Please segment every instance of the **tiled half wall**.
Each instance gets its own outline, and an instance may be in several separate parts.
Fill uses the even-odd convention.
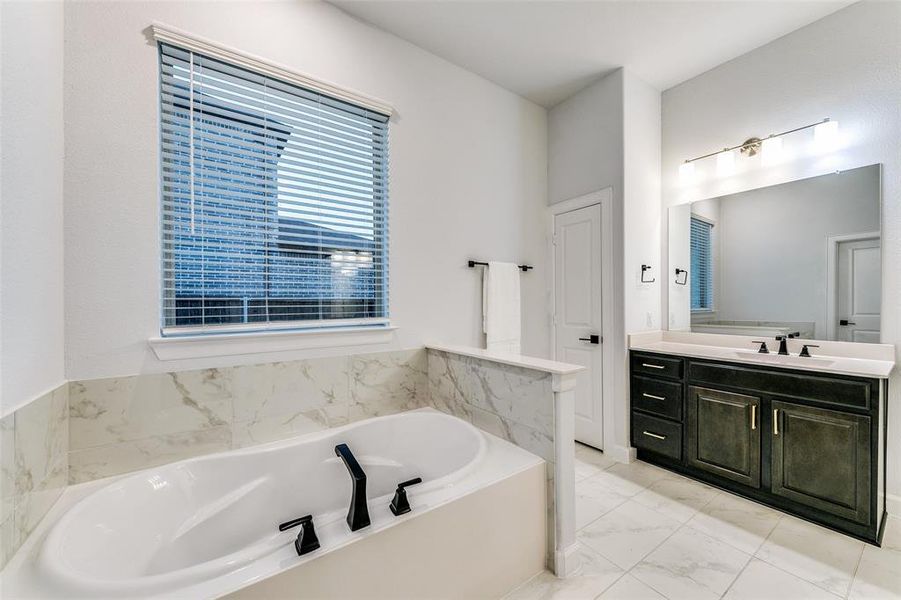
[[[78,483],[220,451],[245,447],[346,424],[352,421],[427,406],[427,351],[419,349],[275,363],[71,382],[69,392],[69,483]]]
[[[0,486],[0,568],[2,568],[53,505],[67,484],[68,472],[67,451],[68,447],[67,404],[68,384],[63,385],[37,398],[13,413],[0,420]]]

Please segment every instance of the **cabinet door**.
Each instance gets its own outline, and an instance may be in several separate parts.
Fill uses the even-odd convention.
[[[871,494],[870,417],[782,402],[773,401],[772,456],[772,493],[860,523],[869,523]]]
[[[688,438],[687,459],[691,466],[756,488],[760,488],[760,399],[756,397],[700,387],[691,386],[689,390],[688,413]]]

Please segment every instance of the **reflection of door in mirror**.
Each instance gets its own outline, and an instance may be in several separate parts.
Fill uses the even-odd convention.
[[[880,240],[877,236],[866,239],[839,241],[837,251],[837,316],[836,340],[844,341],[878,343],[880,339],[881,303],[881,257]]]

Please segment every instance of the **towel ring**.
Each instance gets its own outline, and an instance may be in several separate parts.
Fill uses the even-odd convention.
[[[641,272],[640,281],[643,283],[652,283],[656,281],[656,278],[648,279],[645,278],[645,272],[652,269],[651,265],[641,264]]]
[[[675,284],[685,286],[687,283],[689,273],[686,269],[676,268],[675,271],[675,277],[676,275]],[[684,277],[680,282],[680,275],[684,273]]]

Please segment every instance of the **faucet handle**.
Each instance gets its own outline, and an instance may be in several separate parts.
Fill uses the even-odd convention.
[[[766,342],[764,341],[757,341],[755,340],[751,342],[761,344],[760,348],[758,349],[758,353],[767,354],[769,353]]]
[[[279,525],[279,531],[285,531],[299,525],[302,527],[295,541],[295,548],[299,556],[306,554],[320,548],[320,544],[314,527],[312,514],[283,523]]]
[[[389,507],[393,514],[396,516],[410,512],[411,508],[410,507],[405,488],[409,486],[421,483],[422,479],[418,477],[398,484],[396,492],[391,502]]]
[[[803,345],[802,349],[799,354],[800,357],[809,357],[811,356],[808,349],[809,347],[817,348],[820,346],[811,344],[806,344],[804,345]]]

